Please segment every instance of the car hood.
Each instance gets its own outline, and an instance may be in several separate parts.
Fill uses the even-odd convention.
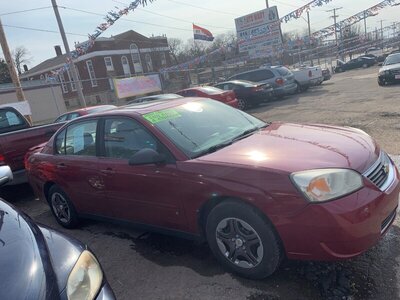
[[[51,262],[43,235],[37,226],[25,214],[21,213],[7,203],[0,200],[0,251],[1,255],[0,260],[0,299],[59,299],[59,291],[55,274],[52,267]]]
[[[323,168],[348,168],[353,169],[361,173],[367,170],[378,158],[380,150],[370,136],[358,129],[321,125],[304,125],[288,123],[272,123],[271,125],[248,137],[218,151],[199,158],[199,161],[228,164],[234,164],[252,167],[263,167],[290,173],[305,170]]]
[[[400,63],[396,64],[395,64],[384,66],[382,66],[379,70],[379,72],[382,72],[387,70],[400,69]]]

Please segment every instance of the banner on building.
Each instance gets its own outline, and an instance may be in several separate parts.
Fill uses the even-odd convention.
[[[114,79],[114,83],[116,94],[119,99],[151,93],[158,92],[162,91],[162,86],[160,78],[158,74],[153,75],[133,77],[120,79]]]
[[[275,6],[268,9],[264,9],[248,15],[235,19],[239,50],[241,52],[248,52],[251,58],[255,53],[258,56],[265,52],[265,56],[267,56],[278,48],[282,48],[281,24],[278,13],[277,7]]]

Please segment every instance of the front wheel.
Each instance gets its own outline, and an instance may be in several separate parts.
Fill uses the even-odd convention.
[[[247,109],[249,105],[248,106],[248,102],[244,99],[237,99],[238,101],[238,109],[243,111]]]
[[[218,205],[212,210],[208,216],[206,226],[206,234],[208,243],[213,253],[219,261],[225,268],[242,276],[253,279],[262,279],[269,276],[275,272],[279,266],[283,256],[279,239],[273,228],[255,208],[239,202],[233,201],[228,201]]]
[[[78,215],[73,205],[66,194],[61,188],[54,184],[50,189],[48,195],[48,200],[51,210],[57,221],[60,225],[66,228],[71,229],[76,227],[79,223]]]

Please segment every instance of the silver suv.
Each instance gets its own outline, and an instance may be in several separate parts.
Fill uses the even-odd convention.
[[[290,70],[283,66],[274,66],[270,67],[266,67],[234,75],[228,79],[231,80],[245,80],[264,84],[267,83],[271,85],[274,89],[274,93],[276,97],[281,97],[295,93],[297,88],[293,74]]]

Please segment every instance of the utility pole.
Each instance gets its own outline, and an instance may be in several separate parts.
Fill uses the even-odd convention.
[[[265,0],[266,2],[266,7],[268,10],[269,6],[269,0]]]
[[[384,45],[384,41],[383,26],[383,21],[385,20],[380,20],[381,30],[380,28],[381,32],[381,47],[383,51]]]
[[[51,0],[54,11],[57,21],[60,32],[63,42],[67,56],[69,65],[70,73],[73,77],[72,80],[75,84],[77,88],[77,90],[79,101],[82,107],[86,107],[86,103],[85,98],[83,94],[81,86],[78,81],[79,81],[78,75],[74,64],[72,58],[68,42],[58,9],[57,5],[56,0]]]
[[[364,22],[365,36],[367,39],[367,20],[366,22],[367,18],[367,13],[368,12],[364,11]]]
[[[308,28],[309,44],[309,49],[311,50],[312,48],[311,34],[310,17],[309,11],[307,11],[307,18]],[[313,66],[313,52],[311,51],[311,66]]]
[[[334,19],[335,35],[336,46],[338,47],[339,46],[338,42],[337,27],[337,18],[340,16],[336,14],[336,11],[342,9],[342,7],[338,8],[335,8],[331,10],[326,11],[329,12],[333,12],[333,16],[330,17]]]
[[[0,18],[0,42],[6,62],[10,76],[15,87],[17,100],[20,102],[26,101],[26,99],[18,76],[16,71],[14,62],[11,54],[5,34],[2,23]],[[32,121],[31,116],[27,115],[29,116],[25,116],[30,123],[32,123]]]

